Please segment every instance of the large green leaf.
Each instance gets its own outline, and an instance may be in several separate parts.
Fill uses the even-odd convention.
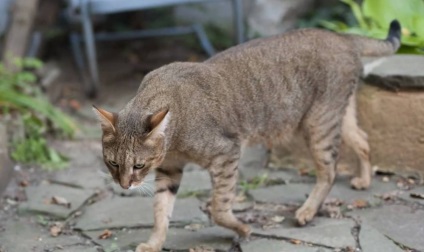
[[[393,19],[397,19],[401,22],[402,26],[412,32],[419,33],[421,34],[422,29],[424,29],[422,25],[424,21],[424,0],[364,0],[362,6],[364,15],[372,19],[377,23],[380,28],[388,28],[389,24]]]

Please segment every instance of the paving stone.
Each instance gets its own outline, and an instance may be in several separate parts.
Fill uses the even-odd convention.
[[[293,183],[291,184],[274,186],[250,190],[249,193],[256,201],[263,202],[288,203],[303,203],[312,190],[314,184],[306,183]],[[372,201],[377,201],[379,200],[373,196],[376,194],[381,194],[397,190],[395,183],[386,183],[375,180],[369,190],[353,190],[350,186],[348,179],[344,178],[338,178],[328,197],[329,198],[337,198],[349,203],[357,199],[362,199]]]
[[[215,226],[216,227],[210,227],[204,228],[194,231],[176,228],[170,228],[168,232],[166,241],[164,245],[164,249],[181,250],[197,247],[201,245],[217,249],[228,250],[235,236],[235,234],[230,230]],[[105,250],[110,249],[118,249],[123,250],[130,249],[134,249],[139,243],[147,241],[151,233],[151,229],[127,229],[123,230],[112,230],[113,234],[111,238],[102,240],[98,238],[103,231],[102,230],[94,231],[84,231],[84,233],[93,239],[93,241],[101,245]]]
[[[87,230],[92,230],[109,228],[136,227],[148,227],[153,225],[153,198],[134,198],[114,197],[112,198],[108,198],[87,207],[82,215],[78,220],[76,224],[76,229]],[[171,223],[206,222],[208,219],[206,215],[199,209],[200,203],[196,198],[187,198],[185,199],[177,199],[176,202]]]
[[[368,74],[366,78],[370,83],[376,83],[378,82],[394,88],[402,87],[417,88],[424,89],[424,75],[420,69],[424,62],[424,58],[420,56],[416,55],[393,55],[382,60],[380,64],[376,65]]]
[[[53,184],[42,184],[38,186],[30,186],[25,189],[28,201],[21,204],[20,203],[19,210],[21,213],[26,212],[35,212],[47,214],[60,218],[66,218],[73,212],[82,206],[86,200],[93,196],[94,192],[90,190],[79,189],[61,185]],[[61,205],[51,204],[51,200],[53,196],[65,198],[70,204],[69,208],[65,206]]]
[[[184,194],[189,192],[200,191],[210,190],[212,188],[211,183],[211,181],[209,173],[204,169],[200,167],[192,165],[188,165],[185,169],[179,190],[178,194]]]
[[[411,195],[412,193],[424,196],[424,186],[420,186],[408,191],[401,191],[398,195],[400,198],[410,202],[414,202],[424,205],[424,199],[420,198],[415,198],[411,197]]]
[[[367,224],[361,223],[361,229],[359,235],[359,239],[362,251],[367,252],[382,252],[380,251],[389,252],[400,252],[405,251],[401,249],[391,240],[372,227]]]
[[[99,189],[105,186],[105,175],[102,174],[102,171],[93,169],[77,167],[75,168],[74,167],[56,172],[50,182],[56,183],[73,186],[74,187],[84,188],[91,189]]]
[[[249,146],[244,149],[239,163],[239,168],[240,178],[244,180],[252,180],[253,178],[262,176],[270,173],[270,169],[265,169],[269,158],[269,151],[262,145],[256,145],[254,146]]]
[[[262,202],[285,203],[301,203],[306,200],[307,196],[311,191],[313,186],[312,184],[291,184],[287,185],[281,185],[273,186],[251,190],[249,190],[249,194],[252,196],[255,201]]]
[[[63,141],[54,143],[54,147],[61,152],[66,154],[66,155],[70,160],[70,166],[74,167],[78,167],[82,169],[82,167],[90,167],[88,168],[97,167],[105,167],[103,160],[102,153],[102,149],[100,140],[94,140],[96,141],[90,140],[92,141]]]
[[[423,222],[424,218],[424,210],[412,210],[409,206],[395,205],[384,205],[384,206],[377,208],[358,210],[348,213],[351,217],[359,218],[362,222],[373,227],[386,236],[395,241],[406,246],[420,251],[424,251],[424,238],[423,240],[424,228]]]
[[[332,251],[330,250],[318,247],[310,247],[302,245],[294,245],[289,243],[285,241],[279,240],[258,239],[253,241],[241,244],[242,252],[256,252],[261,251],[265,252],[272,251],[297,252],[321,252]]]
[[[72,246],[66,247],[62,249],[59,249],[56,251],[61,252],[77,252],[75,251],[82,252],[98,252],[98,250],[97,248],[92,246],[88,247],[89,246],[74,245],[76,246]]]
[[[0,239],[0,251],[16,252],[27,251],[51,251],[59,245],[62,246],[69,246],[84,243],[85,240],[75,235],[60,235],[56,237],[51,237],[46,228],[31,222],[23,217],[17,220],[10,219],[4,223],[1,224]]]
[[[331,247],[341,248],[349,246],[354,248],[356,245],[355,241],[351,233],[351,229],[354,225],[353,221],[348,219],[333,219],[316,217],[310,225],[303,227],[296,227],[292,224],[288,225],[284,225],[280,228],[264,230],[260,229],[254,229],[254,233],[276,237],[281,237],[310,242],[310,243],[323,245]]]

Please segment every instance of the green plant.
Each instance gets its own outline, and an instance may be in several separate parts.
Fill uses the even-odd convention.
[[[56,151],[48,146],[45,136],[49,133],[59,133],[67,137],[71,137],[76,127],[71,119],[62,112],[54,107],[43,95],[41,89],[35,84],[37,79],[34,73],[30,69],[35,69],[39,68],[43,65],[39,60],[33,59],[22,59],[14,61],[17,68],[23,70],[15,71],[10,71],[0,64],[0,106],[2,109],[0,115],[11,115],[15,118],[17,114],[22,119],[24,127],[25,139],[21,139],[13,143],[14,149],[12,154],[12,158],[19,162],[40,164],[47,168],[59,168],[64,166],[66,159]]]
[[[266,173],[263,174],[255,177],[248,181],[244,180],[240,182],[240,185],[243,191],[247,191],[249,190],[258,188],[260,186],[265,185],[268,181],[268,174]]]
[[[350,26],[340,21],[321,21],[320,24],[326,28],[337,31],[362,35],[383,39],[387,35],[387,31],[392,20],[396,19],[402,24],[402,46],[400,50],[401,53],[415,53],[424,54],[424,0],[409,0],[405,1],[393,0],[363,0],[361,5],[353,0],[339,0],[348,5],[353,13],[357,23],[355,26]]]

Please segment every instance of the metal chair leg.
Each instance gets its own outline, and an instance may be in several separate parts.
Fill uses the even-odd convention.
[[[83,40],[85,44],[87,58],[91,80],[90,86],[88,89],[87,95],[91,97],[95,97],[100,86],[98,74],[98,70],[96,58],[95,37],[94,39],[93,29],[92,25],[91,18],[88,8],[89,8],[89,0],[81,0],[81,14],[83,29]]]
[[[245,39],[244,36],[244,28],[243,1],[241,0],[232,0],[233,10],[234,26],[236,34],[236,43],[241,44],[239,43],[243,43]]]
[[[198,24],[196,24],[192,26],[192,27],[200,42],[202,47],[208,55],[208,56],[212,56],[215,54],[215,50],[211,43],[210,42],[202,25]]]
[[[72,32],[69,37],[71,48],[74,60],[78,70],[81,74],[85,71],[86,67],[83,56],[83,53],[81,49],[80,42],[81,42],[78,34]]]

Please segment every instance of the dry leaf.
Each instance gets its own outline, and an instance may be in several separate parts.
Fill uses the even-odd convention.
[[[289,241],[293,244],[297,245],[301,244],[301,241],[296,239],[292,239]]]
[[[358,199],[354,201],[353,201],[352,205],[356,208],[365,208],[369,205],[367,201],[362,199]]]
[[[60,226],[57,226],[55,225],[50,228],[50,232],[51,236],[56,237],[60,234],[62,230]]]
[[[65,206],[65,207],[69,208],[71,207],[71,203],[67,201],[68,200],[63,197],[57,196],[53,196],[51,199],[51,203],[53,204]]]
[[[20,181],[19,185],[22,187],[27,187],[29,183],[28,182],[27,180],[24,180]]]
[[[196,231],[204,227],[204,225],[197,223],[193,223],[189,225],[186,225],[184,228],[191,231]]]
[[[412,193],[410,193],[410,197],[418,199],[424,199],[424,194]]]
[[[103,234],[100,234],[98,238],[101,239],[109,239],[112,235],[113,234],[110,230],[106,229],[101,233]]]
[[[276,223],[280,223],[284,221],[285,217],[284,216],[280,216],[276,215],[277,216],[273,216],[271,219],[272,221]]]
[[[51,236],[56,237],[62,232],[63,224],[60,222],[55,222],[50,228],[50,232]]]
[[[215,252],[215,249],[212,248],[207,246],[202,245],[192,248],[189,249],[189,252]]]

